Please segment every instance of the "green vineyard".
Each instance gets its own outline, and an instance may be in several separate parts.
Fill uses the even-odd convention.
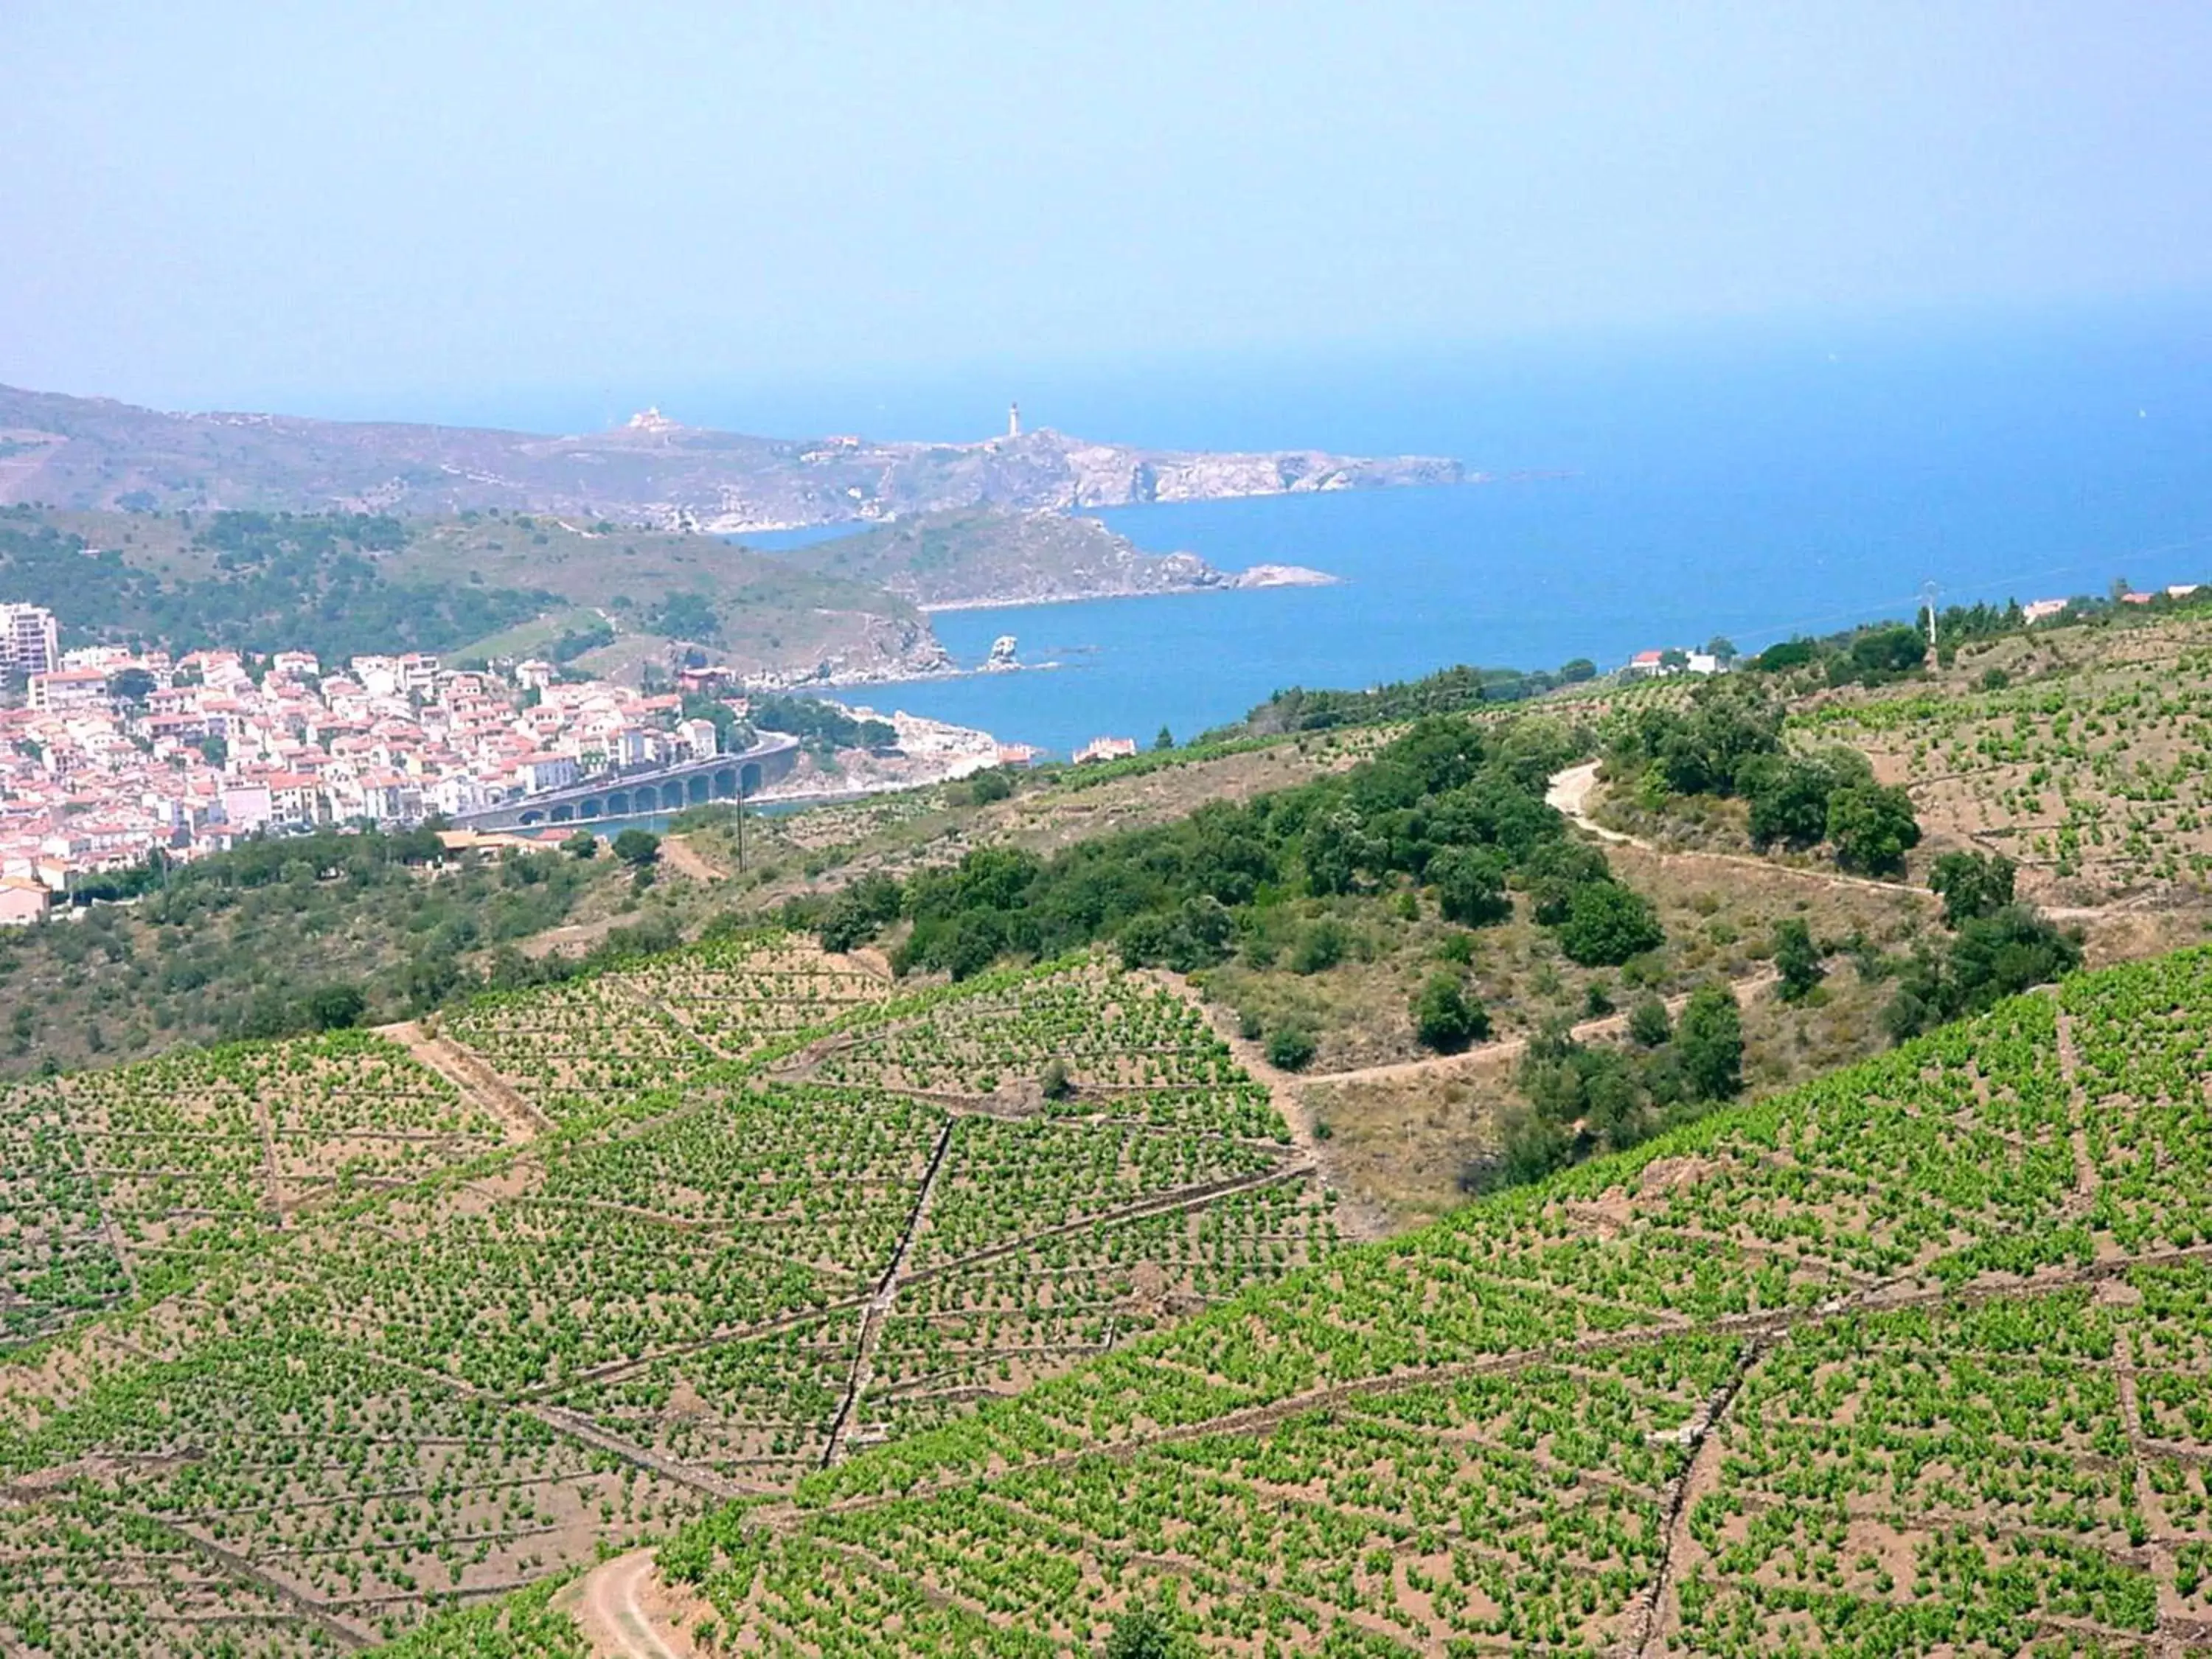
[[[724,939],[541,992],[489,998],[422,1026],[219,1050],[20,1085],[9,1097],[9,1224],[0,1240],[12,1357],[0,1370],[0,1462],[11,1500],[0,1557],[0,1649],[76,1658],[320,1654],[402,1636],[430,1616],[425,1641],[572,1641],[560,1612],[507,1596],[560,1580],[609,1549],[668,1534],[734,1500],[765,1500],[877,1443],[964,1421],[981,1406],[1313,1263],[1335,1246],[1327,1199],[1283,1118],[1196,1008],[1151,979],[1079,961],[899,998],[888,981],[795,937]]]
[[[1479,1205],[1407,1239],[1347,1252],[970,1417],[807,1476],[789,1517],[732,1510],[698,1523],[661,1556],[731,1652],[1045,1656],[1094,1651],[1138,1612],[1204,1652],[1401,1656],[1524,1652],[2155,1653],[2212,1644],[2212,953],[2087,975],[1786,1096],[1713,1117],[1644,1149]]]

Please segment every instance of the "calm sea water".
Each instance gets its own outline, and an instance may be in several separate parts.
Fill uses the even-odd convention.
[[[2212,307],[2174,304],[2106,313],[1578,343],[1443,360],[1346,362],[1069,380],[1047,418],[1067,429],[1140,441],[1222,447],[1309,444],[1352,451],[1449,453],[1485,471],[1558,473],[1455,489],[1350,493],[1115,510],[1099,516],[1147,550],[1192,550],[1226,569],[1263,562],[1310,565],[1342,577],[1342,585],[939,614],[936,629],[957,659],[980,662],[996,635],[1014,634],[1024,661],[1063,663],[1051,671],[854,690],[854,699],[959,721],[1063,752],[1097,735],[1194,734],[1291,685],[1360,687],[1457,663],[1539,667],[1586,655],[1610,666],[1641,648],[1698,645],[1721,633],[1744,647],[1913,610],[1928,580],[1948,603],[2100,592],[2117,576],[2140,586],[2212,577]]]

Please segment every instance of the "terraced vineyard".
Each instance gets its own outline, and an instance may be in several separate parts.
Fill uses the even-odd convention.
[[[1328,1206],[1286,1124],[1196,1011],[1153,981],[1082,963],[894,1000],[890,983],[801,939],[737,937],[530,995],[489,999],[420,1028],[221,1050],[20,1088],[10,1098],[9,1220],[0,1239],[16,1355],[0,1370],[0,1462],[11,1536],[0,1544],[0,1649],[70,1656],[314,1654],[402,1634],[440,1607],[483,1609],[434,1642],[531,1628],[568,1652],[562,1622],[539,1602],[490,1603],[636,1540],[665,1535],[732,1498],[770,1499],[872,1443],[966,1421],[979,1407],[1314,1263],[1334,1244]]]
[[[720,1631],[727,1650],[829,1655],[1058,1655],[1097,1652],[1118,1621],[1143,1608],[1209,1652],[1449,1656],[1491,1652],[2145,1654],[2212,1649],[2212,951],[2081,976],[1815,1085],[1715,1116],[1649,1147],[1473,1206],[1414,1236],[1340,1254],[990,1408],[808,1475],[792,1505],[709,1516],[661,1553],[690,1622]]]
[[[2057,879],[2080,878],[2088,898],[2152,881],[2203,883],[2212,866],[2212,781],[2207,781],[2206,742],[2212,735],[2212,632],[2203,622],[2179,621],[2111,635],[2090,660],[2060,678],[1951,695],[1923,694],[1825,706],[1796,717],[1792,726],[1821,743],[1843,743],[1867,752],[1887,779],[1907,785],[1928,826],[1973,840]]]
[[[127,1297],[135,1285],[165,1283],[322,1206],[498,1149],[508,1133],[498,1117],[466,1101],[451,1082],[412,1060],[399,1045],[370,1034],[345,1033],[282,1045],[242,1046],[174,1055],[134,1067],[21,1083],[0,1097],[0,1145],[5,1145],[6,1225],[0,1232],[0,1281],[5,1284],[5,1333],[13,1340],[52,1334]]]

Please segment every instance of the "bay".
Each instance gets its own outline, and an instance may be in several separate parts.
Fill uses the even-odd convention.
[[[1641,648],[1699,646],[1722,634],[1743,648],[1915,611],[1923,581],[1939,583],[1943,604],[2100,592],[2120,576],[2139,587],[2212,577],[2212,331],[2204,307],[2178,302],[2071,313],[1703,331],[1655,342],[1584,341],[1455,356],[1322,362],[1064,387],[1072,428],[1224,449],[1283,443],[1292,431],[1346,453],[1449,453],[1480,468],[1527,467],[1547,474],[1449,489],[1332,493],[1107,510],[1097,516],[1152,551],[1194,550],[1224,569],[1267,562],[1311,566],[1341,578],[1334,587],[1255,590],[940,613],[933,621],[956,660],[979,664],[999,634],[1015,635],[1023,659],[1053,670],[848,689],[848,699],[956,721],[1063,753],[1099,735],[1183,737],[1233,719],[1281,687],[1366,686],[1459,663],[1536,668],[1584,655],[1611,667]]]

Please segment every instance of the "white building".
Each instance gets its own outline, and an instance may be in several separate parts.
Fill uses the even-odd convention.
[[[57,621],[51,611],[30,604],[0,604],[0,666],[21,675],[52,672],[60,663]]]
[[[1078,763],[1131,757],[1139,752],[1135,738],[1110,737],[1100,737],[1075,751],[1073,758]]]
[[[526,757],[516,766],[516,774],[526,794],[537,794],[564,787],[577,781],[579,775],[577,759],[573,756],[542,751]]]
[[[29,704],[35,712],[49,713],[103,708],[108,703],[108,678],[105,671],[94,668],[35,672],[29,678]]]

